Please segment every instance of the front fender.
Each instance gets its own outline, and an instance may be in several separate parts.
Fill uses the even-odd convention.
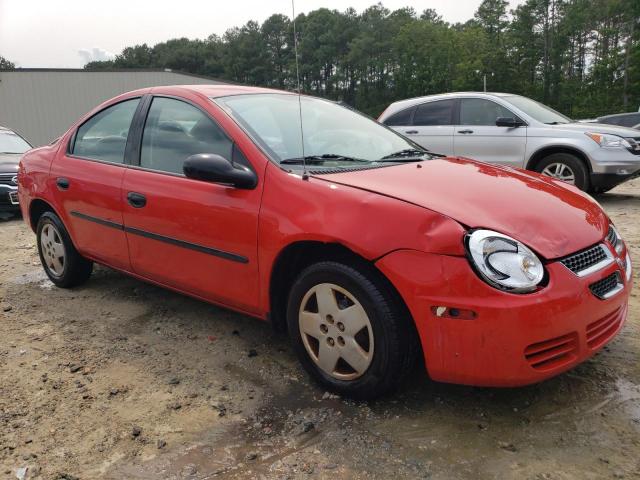
[[[259,243],[259,261],[262,285],[268,286],[271,273],[276,258],[286,247],[296,242],[309,241],[340,244],[371,262],[395,250],[407,249],[452,256],[464,256],[463,238],[465,230],[458,222],[441,214],[397,199],[347,186],[312,178],[304,180],[298,175],[286,173],[273,164],[267,167],[258,231]],[[263,305],[268,305],[268,288],[261,288]]]

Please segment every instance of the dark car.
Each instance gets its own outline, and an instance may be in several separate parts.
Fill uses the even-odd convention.
[[[633,112],[629,113],[626,113],[609,115],[597,118],[595,122],[599,123],[608,124],[632,128],[640,129],[640,112]]]
[[[18,195],[17,193],[18,185],[17,178],[18,166],[21,155],[33,147],[18,134],[11,130],[0,126],[0,211],[19,211]]]

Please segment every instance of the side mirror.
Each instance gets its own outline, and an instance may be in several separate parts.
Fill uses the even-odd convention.
[[[498,117],[496,120],[496,126],[501,127],[515,128],[525,125],[521,121],[511,117]]]
[[[256,187],[257,183],[257,176],[251,169],[242,165],[232,165],[232,163],[223,157],[217,154],[202,153],[189,156],[185,161],[183,167],[184,174],[188,178],[229,185],[241,189],[252,189]]]

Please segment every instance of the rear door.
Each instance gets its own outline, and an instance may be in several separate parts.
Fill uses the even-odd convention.
[[[151,102],[143,129],[137,166],[133,166],[126,171],[123,184],[124,221],[133,271],[144,277],[215,302],[222,303],[251,313],[257,311],[258,295],[257,232],[262,180],[254,190],[243,190],[218,184],[186,178],[183,174],[183,162],[191,155],[199,153],[215,153],[235,162],[251,165],[235,142],[204,109],[196,104],[180,98],[155,96]]]
[[[428,102],[418,105],[415,109],[412,120],[411,125],[397,130],[425,148],[435,153],[447,155],[453,155],[453,142],[454,118],[456,99],[446,99]]]
[[[121,186],[126,168],[125,159],[130,131],[134,117],[141,103],[141,98],[131,98],[112,104],[91,117],[78,127],[65,150],[53,162],[50,173],[54,184],[56,204],[62,206],[61,214],[75,244],[81,253],[117,268],[130,270],[128,249],[123,227]]]
[[[491,100],[479,98],[461,98],[459,109],[459,121],[454,134],[454,151],[455,155],[469,158],[485,162],[520,167],[524,166],[527,127],[523,126],[519,127],[496,127],[496,120],[500,117],[518,118],[513,112]]]

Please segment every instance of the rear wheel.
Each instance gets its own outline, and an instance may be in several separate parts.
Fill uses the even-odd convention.
[[[94,264],[80,255],[75,248],[62,222],[54,212],[45,212],[40,216],[37,226],[37,242],[40,259],[46,274],[57,287],[68,288],[84,283],[90,277]]]
[[[589,190],[589,177],[587,169],[583,162],[579,158],[574,155],[566,153],[554,153],[544,158],[537,166],[535,170],[540,173],[573,185],[584,191]]]
[[[358,269],[336,262],[322,262],[306,268],[294,283],[290,293],[287,312],[288,329],[299,358],[305,368],[324,388],[346,396],[362,399],[374,398],[394,389],[409,371],[415,360],[417,338],[406,312],[380,276],[366,269]]]

